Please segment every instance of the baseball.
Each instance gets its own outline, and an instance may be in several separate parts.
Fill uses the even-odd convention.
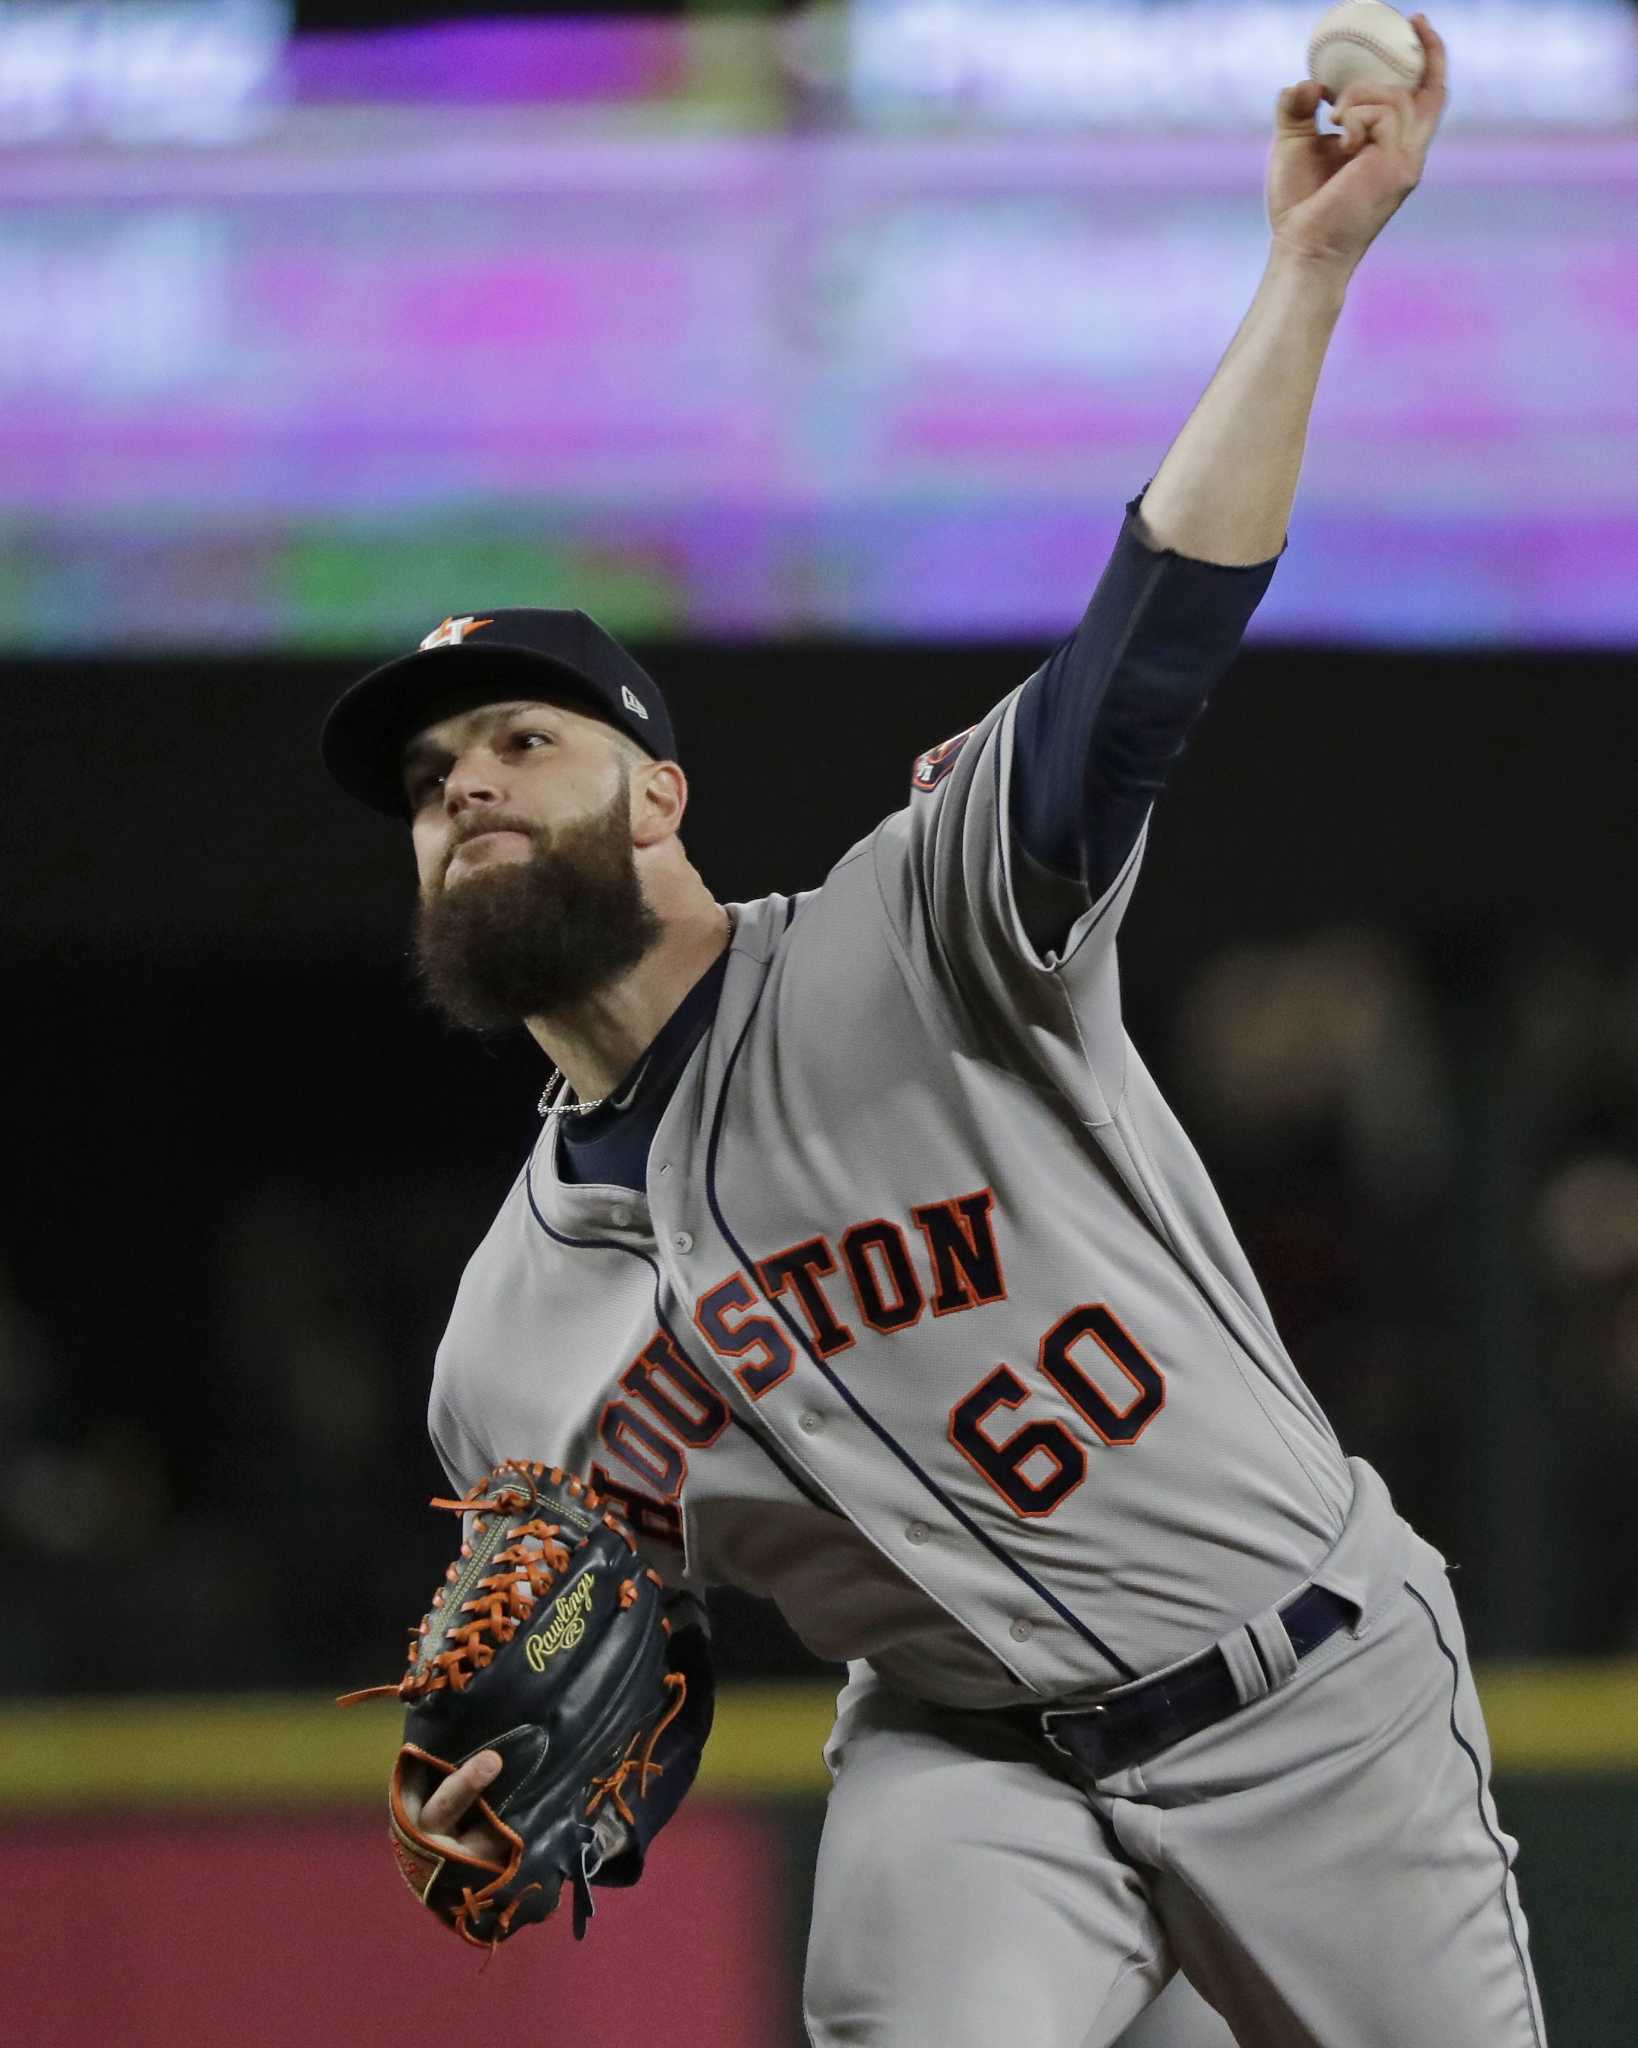
[[[1348,86],[1354,83],[1399,85],[1414,89],[1421,83],[1425,67],[1424,51],[1412,23],[1384,0],[1344,0],[1326,13],[1315,28],[1308,49],[1309,76],[1323,86],[1327,98],[1334,103]]]

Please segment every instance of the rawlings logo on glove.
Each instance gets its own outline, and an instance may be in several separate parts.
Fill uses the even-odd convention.
[[[669,1666],[661,1580],[638,1562],[631,1534],[578,1478],[538,1464],[508,1460],[460,1499],[432,1503],[470,1518],[466,1541],[411,1640],[407,1671],[399,1684],[346,1697],[396,1696],[410,1708],[389,1791],[390,1838],[397,1867],[414,1894],[468,1942],[487,1949],[554,1910],[563,1884],[571,1886],[577,1940],[592,1914],[590,1883],[605,1853],[661,1773],[654,1746],[685,1705],[687,1680]],[[419,1821],[427,1789],[488,1749],[502,1766],[471,1811],[485,1825],[463,1837],[466,1847],[428,1833]]]
[[[554,1617],[545,1631],[528,1636],[526,1647],[529,1666],[538,1673],[544,1671],[546,1662],[561,1650],[572,1650],[584,1639],[587,1614],[592,1606],[594,1577],[589,1575],[569,1595],[559,1595],[554,1604]]]

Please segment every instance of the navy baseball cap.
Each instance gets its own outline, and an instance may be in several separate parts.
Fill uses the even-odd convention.
[[[613,725],[658,760],[675,759],[677,746],[667,706],[657,684],[624,648],[582,611],[515,608],[446,618],[413,652],[377,668],[350,687],[330,710],[319,747],[325,768],[344,791],[376,810],[402,821],[408,814],[401,767],[404,747],[425,726],[486,703],[514,697],[566,702]]]

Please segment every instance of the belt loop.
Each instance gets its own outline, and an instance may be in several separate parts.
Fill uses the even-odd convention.
[[[1241,1707],[1283,1686],[1296,1671],[1298,1658],[1276,1608],[1270,1607],[1218,1640],[1217,1648],[1228,1668]]]
[[[1298,1656],[1277,1609],[1271,1607],[1255,1617],[1245,1625],[1268,1670],[1271,1690],[1284,1685],[1297,1670]]]
[[[1243,1707],[1272,1690],[1269,1674],[1257,1654],[1248,1625],[1236,1629],[1221,1637],[1216,1646],[1228,1668],[1239,1704]]]

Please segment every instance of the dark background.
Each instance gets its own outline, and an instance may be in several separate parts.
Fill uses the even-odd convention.
[[[14,1034],[0,1080],[12,1172],[0,1261],[0,1426],[8,1451],[0,1552],[14,1596],[2,1685],[19,1693],[366,1683],[387,1678],[446,1556],[448,1521],[418,1505],[444,1484],[422,1426],[431,1360],[456,1279],[531,1140],[544,1065],[531,1043],[463,1040],[426,1013],[405,962],[411,871],[405,835],[331,791],[316,763],[315,734],[328,703],[382,648],[345,663],[64,663],[0,668],[8,843],[1,908]],[[1633,663],[1624,655],[1463,656],[1254,647],[1220,691],[1162,807],[1121,949],[1129,1028],[1197,1140],[1268,1290],[1289,1346],[1349,1448],[1378,1464],[1408,1513],[1452,1559],[1479,1656],[1638,1649],[1631,1501],[1638,1486],[1638,950],[1630,777],[1638,742]],[[904,794],[911,757],[978,715],[1045,655],[1045,647],[640,646],[671,698],[693,789],[687,843],[725,899],[806,887]],[[727,1673],[797,1669],[804,1660],[767,1608],[729,1598],[718,1615]],[[67,1593],[96,1603],[96,1628],[73,1626]]]

